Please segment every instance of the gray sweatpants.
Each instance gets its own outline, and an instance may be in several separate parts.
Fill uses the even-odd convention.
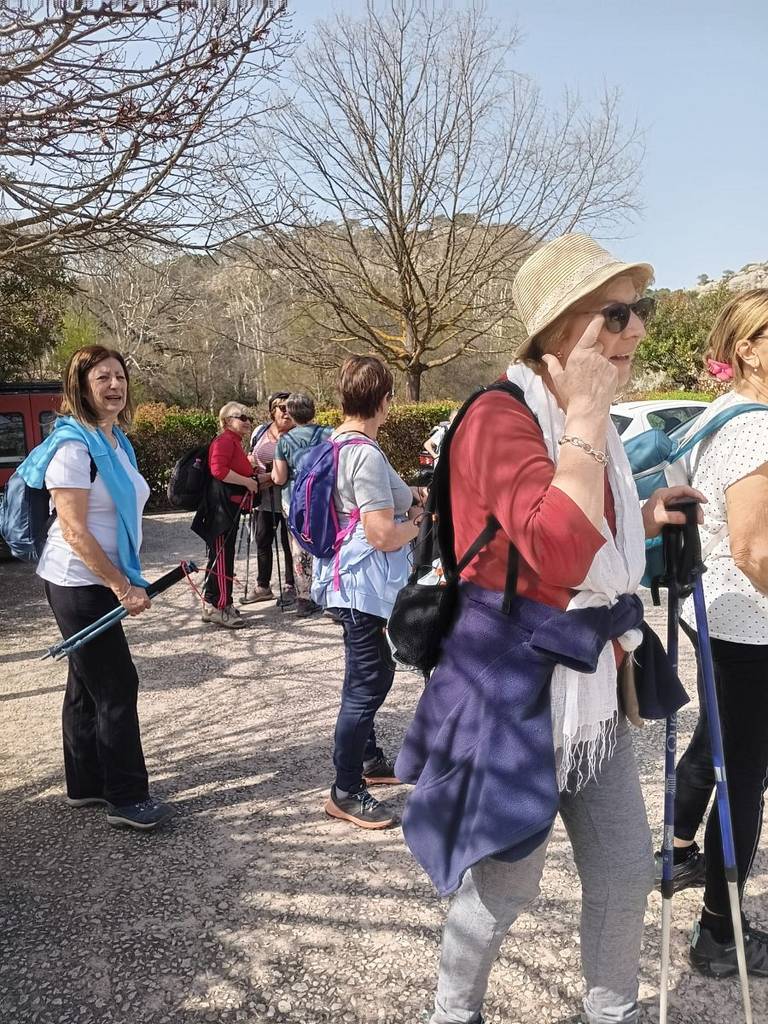
[[[588,783],[579,793],[563,793],[559,810],[571,843],[582,887],[581,936],[582,967],[587,992],[583,1007],[589,1024],[632,1024],[638,1020],[637,979],[645,905],[653,883],[652,843],[628,727],[624,719],[620,722],[614,754],[603,766],[597,780]],[[488,857],[468,871],[450,906],[443,935],[437,995],[430,1024],[473,1024],[479,1017],[491,967],[513,921],[537,895],[546,853],[546,842],[527,857],[512,864]]]

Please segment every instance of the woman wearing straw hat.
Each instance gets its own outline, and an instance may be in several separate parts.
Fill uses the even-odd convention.
[[[513,296],[528,335],[507,375],[525,400],[494,390],[472,403],[449,447],[455,550],[466,551],[493,515],[502,527],[464,570],[458,614],[396,764],[398,778],[416,783],[403,820],[405,840],[443,893],[455,893],[445,924],[433,1024],[479,1024],[490,970],[508,928],[537,894],[554,815],[560,812],[571,842],[582,885],[581,950],[586,989],[584,1008],[588,1024],[623,1024],[638,1021],[637,978],[644,909],[654,879],[651,839],[628,729],[617,695],[617,667],[640,641],[641,603],[635,595],[644,569],[644,540],[682,515],[667,511],[664,502],[682,495],[701,497],[688,487],[656,491],[641,512],[631,472],[608,412],[617,389],[625,385],[653,303],[641,297],[654,272],[647,263],[623,264],[585,235],[569,234],[543,245],[524,262],[514,282]],[[513,556],[518,569],[509,613],[502,604]],[[496,711],[504,700],[510,718],[501,721]]]

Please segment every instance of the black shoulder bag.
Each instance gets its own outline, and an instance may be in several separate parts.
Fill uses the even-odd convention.
[[[450,450],[452,441],[468,409],[481,395],[497,390],[505,392],[525,405],[522,389],[508,381],[501,381],[479,389],[470,396],[458,412],[444,438],[425,509],[421,530],[414,547],[412,572],[407,583],[398,594],[387,627],[396,660],[420,670],[427,676],[438,662],[442,642],[453,624],[458,604],[460,574],[483,548],[487,546],[501,527],[495,517],[489,516],[484,529],[457,562],[450,498]],[[509,549],[503,609],[508,615],[516,592],[518,561],[517,549],[510,542]],[[434,561],[440,558],[443,575],[439,583],[422,584],[417,581],[432,570]]]

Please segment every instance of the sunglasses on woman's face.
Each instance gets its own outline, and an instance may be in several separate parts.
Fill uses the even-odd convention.
[[[243,414],[238,415],[233,415],[229,417],[229,418],[238,420],[242,422],[246,422],[253,423],[253,417]]]
[[[620,334],[625,330],[633,312],[644,324],[651,318],[655,309],[655,300],[649,296],[632,303],[614,302],[597,311],[604,316],[606,329],[611,333]]]

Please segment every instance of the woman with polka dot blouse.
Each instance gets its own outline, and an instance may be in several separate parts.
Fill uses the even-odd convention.
[[[738,403],[766,403],[766,410],[736,415],[692,452],[692,485],[707,497],[701,534],[707,567],[703,580],[722,725],[741,896],[750,871],[762,828],[763,799],[768,773],[768,288],[740,293],[722,310],[710,334],[707,364],[711,376],[732,382],[732,389],[713,403],[700,422]],[[712,809],[706,827],[703,859],[694,840],[711,796],[714,780],[699,678],[701,714],[689,746],[679,763],[675,815],[675,874],[678,888],[705,882],[704,906],[694,930],[690,952],[691,964],[702,973],[719,977],[735,974],[737,968],[716,805]],[[749,927],[745,929],[749,972],[768,977],[768,934]],[[693,601],[689,598],[681,611],[687,634],[696,642]]]

